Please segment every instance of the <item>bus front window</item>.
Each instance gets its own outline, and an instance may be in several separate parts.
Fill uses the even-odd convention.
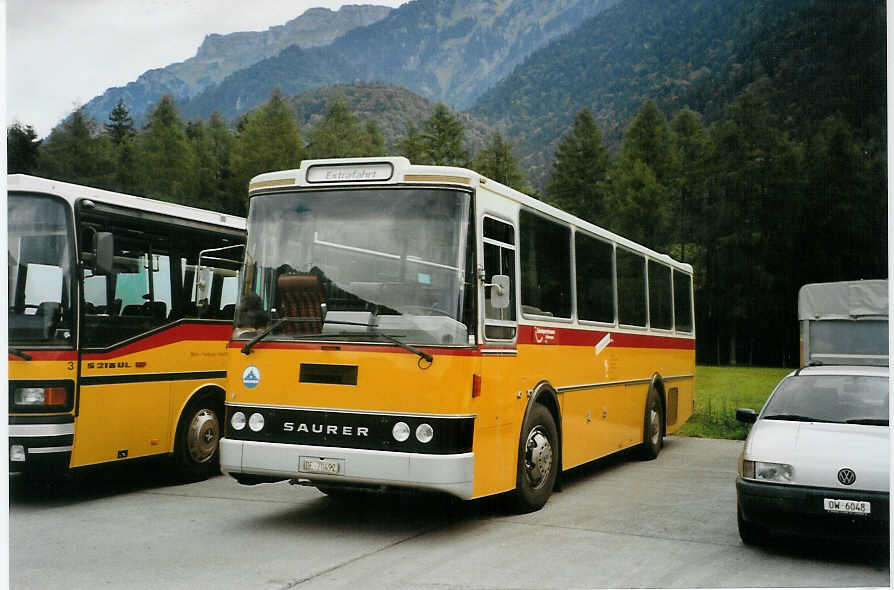
[[[240,291],[234,338],[248,339],[272,327],[266,339],[312,338],[317,339],[375,339],[384,334],[408,343],[428,345],[467,345],[472,328],[470,309],[464,309],[466,282],[474,279],[467,267],[471,254],[466,251],[471,197],[466,192],[443,189],[390,189],[307,191],[253,197],[248,223],[249,233],[242,287]]]
[[[52,197],[21,193],[9,193],[8,198],[8,286],[9,308],[9,342],[15,346],[69,346],[73,345],[72,322],[72,301],[71,292],[73,265],[73,243],[71,223],[64,201]]]

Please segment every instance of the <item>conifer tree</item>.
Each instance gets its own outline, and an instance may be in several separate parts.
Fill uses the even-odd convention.
[[[133,120],[125,104],[123,99],[119,98],[118,102],[109,115],[109,123],[104,124],[105,131],[114,145],[119,147],[126,139],[132,139],[136,133]]]
[[[424,149],[422,163],[434,165],[459,166],[466,166],[470,157],[462,145],[464,130],[463,126],[459,119],[451,115],[444,103],[439,103],[435,108],[433,116],[423,122],[422,142]]]
[[[250,179],[256,175],[275,170],[297,168],[304,155],[304,148],[296,118],[279,89],[274,88],[268,101],[256,110],[246,115],[240,123],[230,159],[232,172],[231,185],[236,194],[240,194],[243,202],[247,204],[247,189]]]
[[[7,128],[7,170],[9,174],[21,173],[30,174],[35,171],[37,163],[40,144],[33,126],[23,124],[19,122],[15,122]]]
[[[361,131],[358,119],[349,111],[342,98],[336,98],[329,103],[324,119],[308,133],[308,144],[307,148],[310,158],[332,158],[361,156],[365,150],[366,139]]]
[[[97,133],[97,121],[85,115],[82,107],[77,109],[58,126],[51,133],[40,149],[37,168],[40,175],[59,180],[103,188],[111,187],[109,176],[111,168],[110,154],[106,138]]]
[[[418,129],[411,121],[407,121],[406,132],[404,136],[400,139],[398,147],[399,153],[408,159],[411,163],[418,164],[424,163],[425,159],[424,152],[425,148],[421,134]]]
[[[570,132],[561,140],[554,154],[550,181],[546,193],[547,200],[566,211],[595,223],[602,223],[606,209],[606,201],[608,190],[606,183],[610,163],[608,153],[603,143],[601,132],[592,115],[587,108],[576,115]]]
[[[472,167],[478,172],[483,175],[522,192],[529,192],[526,186],[526,179],[519,167],[518,160],[513,153],[511,144],[504,140],[500,132],[495,132],[489,144],[477,153],[472,163]]]
[[[362,155],[373,157],[385,155],[385,141],[381,130],[375,120],[370,119],[366,121],[364,132],[363,151]]]
[[[138,137],[137,148],[138,148],[139,184],[143,193],[152,198],[191,205],[196,202],[197,178],[197,158],[188,140],[185,127],[172,95],[168,94],[161,98],[148,116],[146,128]]]

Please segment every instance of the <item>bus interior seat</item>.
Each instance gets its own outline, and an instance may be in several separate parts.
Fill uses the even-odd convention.
[[[154,301],[143,304],[147,309],[148,313],[144,314],[150,316],[156,319],[165,319],[167,316],[167,304],[162,301]]]
[[[230,319],[230,320],[234,318],[235,308],[235,303],[231,303],[223,306],[221,310],[218,315],[219,318],[226,319]]]
[[[137,316],[142,315],[143,311],[143,304],[129,304],[124,306],[121,315],[128,316]]]
[[[304,322],[290,322],[283,325],[283,331],[295,334],[319,334],[322,330],[324,296],[319,277],[314,274],[304,273],[306,274],[291,273],[280,275],[277,280],[277,284],[281,303],[281,317],[287,317],[319,320]]]

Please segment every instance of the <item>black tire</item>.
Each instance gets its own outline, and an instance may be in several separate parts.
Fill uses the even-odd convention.
[[[653,460],[658,457],[663,445],[663,439],[665,432],[665,428],[664,411],[657,393],[654,389],[650,389],[647,399],[644,413],[643,434],[643,442],[640,447],[639,453],[641,460]]]
[[[220,452],[219,448],[224,417],[222,403],[212,395],[206,395],[189,402],[181,415],[178,425],[175,442],[174,457],[176,468],[180,477],[188,481],[200,481],[220,473],[219,460]]]
[[[742,516],[741,511],[737,506],[737,519],[739,535],[745,545],[759,545],[767,541],[768,532],[764,527],[745,521]]]
[[[513,498],[513,507],[517,512],[524,513],[538,510],[544,506],[552,492],[557,476],[559,465],[559,445],[556,424],[550,411],[544,405],[534,404],[525,418],[521,432],[518,452],[516,489]]]

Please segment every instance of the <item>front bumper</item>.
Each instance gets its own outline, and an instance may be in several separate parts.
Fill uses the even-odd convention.
[[[889,538],[889,493],[811,487],[755,482],[738,477],[736,482],[738,509],[743,520],[770,530],[793,535],[825,539],[849,538],[853,539],[880,540]],[[851,515],[826,512],[823,502],[825,498],[845,500],[870,501],[871,511],[869,515]]]
[[[8,429],[9,473],[44,471],[63,471],[69,467],[71,458],[74,433],[74,417],[69,415],[54,416],[10,416]]]
[[[242,474],[287,479],[306,480],[315,485],[349,485],[378,486],[421,489],[445,492],[462,499],[471,499],[473,491],[474,456],[472,452],[457,454],[429,454],[264,442],[238,440],[223,438],[220,444],[220,469],[227,474]],[[343,461],[344,473],[339,475],[326,475],[299,472],[301,457],[336,459]]]

